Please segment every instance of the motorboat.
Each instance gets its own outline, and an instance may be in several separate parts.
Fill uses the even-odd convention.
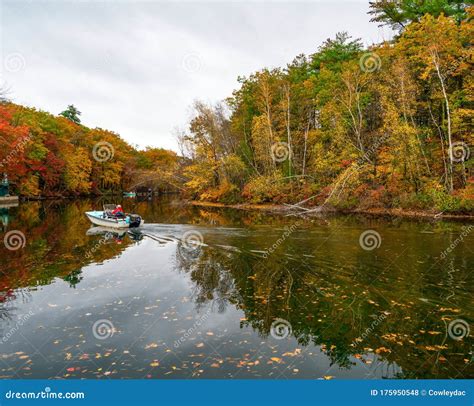
[[[144,224],[144,220],[139,215],[135,214],[128,214],[122,213],[121,215],[117,215],[111,214],[116,207],[116,205],[103,205],[104,211],[88,211],[85,213],[89,220],[95,225],[103,227],[108,227],[116,229],[127,228],[134,228],[139,227]]]

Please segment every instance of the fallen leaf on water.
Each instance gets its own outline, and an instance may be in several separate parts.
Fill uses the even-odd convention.
[[[159,366],[159,362],[158,361],[154,361],[151,363],[150,364],[151,367],[155,367]]]
[[[282,362],[282,359],[277,357],[271,357],[270,359],[275,362],[280,363]]]
[[[201,343],[196,344],[197,349],[198,348],[200,348],[204,347],[204,343],[201,342]]]
[[[458,313],[462,310],[458,309],[452,308],[446,308],[442,307],[438,310],[441,311],[448,311]]]
[[[435,345],[433,346],[425,346],[424,349],[428,351],[436,351],[444,349],[446,349],[449,347],[446,345]]]
[[[282,354],[282,356],[286,356],[293,357],[299,355],[301,353],[301,349],[295,349],[295,351],[293,352],[286,352]]]

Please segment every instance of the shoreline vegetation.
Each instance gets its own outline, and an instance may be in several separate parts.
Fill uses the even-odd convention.
[[[270,203],[263,204],[243,203],[232,203],[234,204],[206,201],[189,200],[182,198],[183,204],[200,207],[209,208],[225,208],[249,211],[262,211],[272,213],[308,217],[324,214],[356,214],[383,217],[427,218],[445,219],[470,220],[474,221],[474,214],[446,213],[433,210],[414,210],[395,208],[385,208],[353,209],[352,210],[336,209],[331,206],[319,211],[307,214],[303,211],[298,213],[294,212],[289,205]],[[19,200],[23,202],[34,201],[78,199],[77,196],[43,196],[39,197],[33,197],[27,198],[23,197]],[[123,197],[122,193],[114,194],[81,196],[78,198],[90,198]],[[177,192],[166,192],[153,197],[158,198],[162,196],[177,195],[182,196]]]
[[[179,192],[184,199],[218,207],[282,210],[303,215],[327,211],[421,217],[449,217],[472,218],[474,214],[474,161],[473,140],[474,76],[472,66],[474,27],[474,8],[458,1],[442,0],[414,10],[409,0],[396,2],[376,1],[369,3],[373,22],[391,26],[396,34],[392,40],[365,48],[361,41],[343,32],[321,44],[313,54],[296,56],[286,67],[261,70],[238,80],[239,86],[225,101],[215,104],[195,102],[189,127],[176,133],[181,153],[149,147],[142,150],[125,142],[117,133],[99,128],[90,129],[80,123],[81,112],[72,105],[58,115],[9,102],[5,89],[0,89],[0,172],[7,172],[12,183],[12,193],[24,199],[63,198],[121,195],[123,191]]]
[[[465,219],[474,221],[474,214],[460,214],[446,213],[431,211],[410,210],[398,209],[382,209],[378,208],[368,209],[340,210],[329,208],[328,209],[306,215],[307,216],[329,213],[336,214],[356,214],[383,217],[427,218],[446,219],[456,219],[461,220]],[[292,212],[290,207],[284,205],[272,204],[251,204],[247,203],[233,204],[218,203],[214,202],[194,201],[188,201],[187,203],[193,206],[212,208],[228,208],[240,210],[254,211],[262,211],[281,214],[306,216],[304,212],[298,213]]]

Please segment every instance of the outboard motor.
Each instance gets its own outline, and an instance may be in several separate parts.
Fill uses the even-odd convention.
[[[142,220],[140,216],[135,214],[130,214],[129,217],[129,227],[132,228],[139,227],[141,223]]]

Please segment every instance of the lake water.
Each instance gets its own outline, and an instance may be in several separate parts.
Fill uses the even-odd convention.
[[[0,377],[5,378],[142,378],[159,379],[190,378],[368,379],[379,378],[473,378],[474,290],[474,230],[473,223],[423,220],[379,219],[357,216],[331,216],[303,221],[293,217],[224,209],[189,207],[171,199],[140,202],[130,199],[123,201],[124,210],[140,213],[147,224],[137,233],[114,233],[92,228],[83,212],[101,207],[102,201],[31,202],[1,212],[4,229],[0,236]]]

